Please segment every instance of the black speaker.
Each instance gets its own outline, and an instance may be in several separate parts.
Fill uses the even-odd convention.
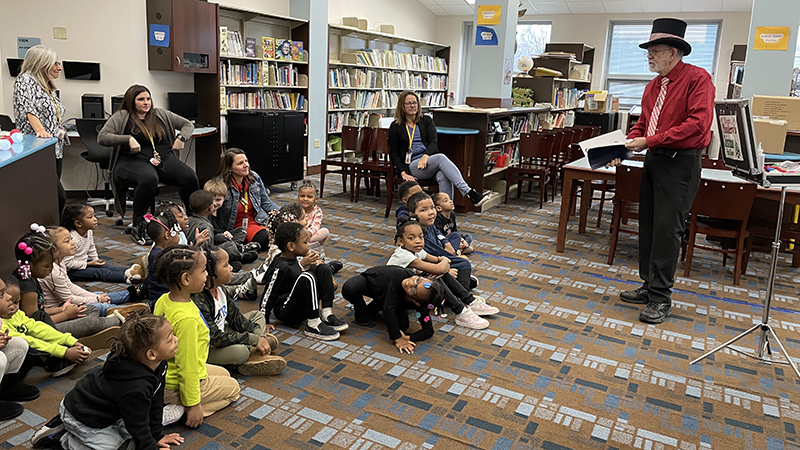
[[[120,95],[118,96],[112,96],[111,99],[111,110],[112,108],[111,114],[114,114],[117,110],[121,109],[121,108],[123,101],[124,96]]]
[[[105,118],[104,107],[104,96],[101,94],[85,94],[81,97],[82,111],[82,118],[86,119],[95,118],[101,119]]]

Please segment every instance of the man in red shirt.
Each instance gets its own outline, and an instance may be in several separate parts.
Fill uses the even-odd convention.
[[[639,216],[639,270],[644,286],[632,291],[624,291],[619,295],[624,302],[648,305],[639,315],[640,320],[647,323],[661,323],[671,314],[671,294],[681,241],[685,228],[685,219],[688,215],[699,186],[701,174],[701,151],[710,144],[715,88],[708,72],[701,68],[682,62],[682,58],[691,52],[691,45],[683,39],[687,24],[679,19],[661,18],[654,21],[650,40],[640,45],[647,53],[650,72],[659,73],[646,87],[642,99],[642,114],[628,136],[627,148],[636,151],[647,149],[640,191]]]

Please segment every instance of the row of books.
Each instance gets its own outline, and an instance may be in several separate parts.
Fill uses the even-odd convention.
[[[571,111],[567,111],[556,113],[549,113],[548,122],[551,128],[556,128],[571,127],[574,125],[575,117],[575,112],[570,110]]]
[[[226,85],[249,85],[272,86],[298,86],[298,81],[299,77],[297,68],[292,65],[284,65],[280,66],[266,62],[243,63],[236,63],[226,60],[220,60],[220,72],[221,84]]]
[[[332,133],[337,133],[342,131],[342,127],[345,126],[363,127],[370,126],[370,122],[375,121],[374,117],[378,118],[383,117],[383,115],[370,113],[365,111],[348,111],[346,112],[332,112],[328,114],[328,131]]]
[[[289,110],[303,111],[307,110],[307,101],[303,94],[264,90],[247,92],[226,92],[225,97],[224,111],[231,109],[266,109]]]
[[[552,102],[552,106],[559,109],[566,108],[574,108],[577,106],[577,102],[579,95],[579,90],[574,88],[554,88],[553,91]]]
[[[447,77],[443,75],[421,74],[413,74],[406,71],[400,72],[385,71],[380,73],[373,70],[333,68],[329,70],[329,86],[336,88],[388,89],[402,90],[407,89],[432,89],[445,90],[447,86]]]
[[[352,53],[342,53],[342,63],[352,63],[374,67],[410,70],[418,70],[436,72],[447,72],[447,62],[442,58],[425,55],[406,53],[402,53],[392,50],[370,49],[363,49]]]
[[[260,57],[266,59],[280,60],[301,62],[304,61],[304,45],[302,41],[294,41],[290,39],[278,39],[270,37],[261,37],[260,46],[256,38],[252,38],[248,37],[243,40],[238,31],[228,30],[227,26],[220,26],[220,55],[234,57]]]

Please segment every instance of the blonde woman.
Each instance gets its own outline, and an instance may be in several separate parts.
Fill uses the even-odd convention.
[[[54,80],[58,78],[62,69],[61,63],[57,58],[55,51],[42,45],[38,45],[29,49],[26,54],[19,75],[16,80],[13,95],[13,110],[15,118],[16,127],[26,134],[34,134],[38,137],[56,137],[58,141],[55,146],[56,168],[59,180],[58,187],[59,213],[63,210],[66,200],[66,193],[60,181],[63,157],[63,147],[67,138],[66,131],[61,125],[65,118],[66,109],[56,94],[56,88]]]
[[[412,91],[403,91],[398,98],[395,120],[389,127],[388,142],[394,167],[403,180],[436,179],[440,192],[447,193],[452,199],[455,187],[476,206],[481,206],[488,200],[487,196],[471,188],[464,180],[459,170],[446,155],[439,153],[436,128],[432,118],[422,114],[418,95]]]

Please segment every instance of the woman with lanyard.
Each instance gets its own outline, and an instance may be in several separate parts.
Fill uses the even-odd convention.
[[[124,216],[127,190],[134,187],[132,236],[135,242],[144,245],[148,240],[144,231],[144,216],[153,204],[160,182],[180,188],[180,196],[184,205],[189,205],[189,195],[200,188],[196,172],[181,161],[173,151],[183,149],[185,143],[194,131],[193,125],[186,119],[166,110],[153,107],[150,91],[144,86],[134,84],[126,91],[120,110],[113,114],[98,135],[98,144],[116,147],[116,157],[112,164],[112,183],[115,196],[115,209]],[[176,130],[181,130],[176,138]]]
[[[236,148],[231,148],[225,152],[220,173],[220,177],[228,188],[228,195],[217,213],[217,217],[221,225],[227,231],[232,232],[239,227],[247,232],[245,242],[255,242],[259,244],[262,251],[268,250],[270,242],[268,233],[265,227],[270,211],[278,209],[277,205],[269,199],[268,192],[259,175],[250,169],[248,158],[243,150]]]
[[[438,152],[437,133],[432,117],[422,115],[418,95],[412,91],[404,91],[399,95],[395,119],[389,127],[388,140],[394,168],[404,180],[429,179],[435,178],[439,186],[439,192],[447,193],[452,199],[455,187],[476,206],[481,206],[488,200],[487,196],[471,188],[464,180],[459,170],[448,157]]]
[[[61,63],[57,59],[56,53],[51,49],[41,45],[30,48],[27,52],[14,86],[13,99],[13,109],[16,127],[26,134],[34,134],[38,137],[45,138],[54,137],[58,139],[55,145],[56,171],[59,179],[58,186],[59,217],[66,201],[66,193],[60,181],[63,165],[63,146],[69,143],[66,130],[62,125],[66,109],[56,94],[56,87],[53,81],[58,78],[62,69]]]

